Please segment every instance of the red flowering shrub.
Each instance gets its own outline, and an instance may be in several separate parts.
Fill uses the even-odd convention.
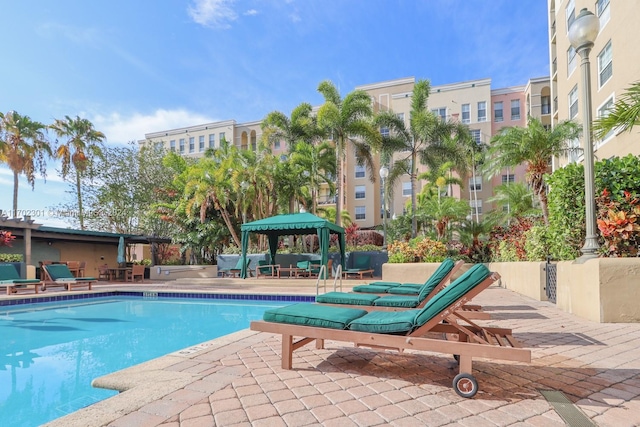
[[[636,222],[640,216],[640,209],[639,200],[631,195],[628,191],[624,191],[624,199],[621,201],[614,201],[611,196],[608,190],[604,189],[601,195],[597,200],[598,212],[597,224],[605,243],[603,250],[606,256],[617,257],[634,257],[638,255],[638,246],[640,243],[640,225]]]
[[[12,241],[15,240],[15,236],[12,235],[10,231],[4,231],[0,230],[0,247],[11,247],[12,245]]]

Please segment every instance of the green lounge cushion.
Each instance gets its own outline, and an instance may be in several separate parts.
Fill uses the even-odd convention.
[[[379,296],[372,294],[367,294],[365,293],[361,294],[342,292],[330,292],[316,296],[316,303],[335,304],[342,304],[355,305],[372,306],[375,300],[379,299]]]
[[[6,263],[8,264],[0,264],[0,280],[6,280],[8,281],[16,279],[20,279],[20,276],[14,265],[10,264]]]
[[[454,261],[448,257],[442,262],[438,268],[430,277],[424,285],[420,291],[418,298],[422,302],[433,290],[447,275],[452,270],[455,265]]]
[[[66,264],[51,264],[44,267],[50,276],[53,281],[59,281],[62,279],[75,279],[75,278],[69,269]]]
[[[437,315],[480,283],[490,275],[488,268],[482,264],[476,264],[456,280],[437,294],[427,302],[424,308],[422,308],[416,317],[416,327],[421,326]]]
[[[350,322],[366,314],[366,310],[328,306],[316,304],[300,303],[265,311],[263,320],[271,322],[328,328],[337,329],[345,329]]]
[[[363,256],[359,256],[355,257],[353,264],[353,268],[349,270],[352,270],[357,271],[370,269],[370,256],[367,255]]]
[[[9,284],[9,285],[14,284],[20,285],[31,284],[36,284],[40,283],[40,281],[36,279],[11,279],[9,280],[0,280],[0,285],[4,285]]]
[[[373,281],[375,282],[371,282],[367,285],[376,286],[385,286],[390,288],[402,285],[403,284],[399,282],[381,281]]]
[[[408,333],[413,330],[416,316],[421,310],[405,310],[403,311],[390,312],[388,311],[374,311],[369,313],[350,322],[348,326],[349,330],[373,333],[396,334]]]
[[[355,286],[352,290],[354,291],[352,292],[369,293],[386,293],[389,288],[384,286],[379,286],[381,287],[370,285],[358,285],[360,286]]]
[[[421,287],[409,286],[402,285],[395,287],[391,288],[387,291],[389,294],[408,295],[417,296],[420,292],[422,285],[419,286]]]
[[[416,296],[398,295],[392,295],[379,298],[373,302],[374,306],[394,307],[407,308],[414,308],[418,306],[420,302]]]

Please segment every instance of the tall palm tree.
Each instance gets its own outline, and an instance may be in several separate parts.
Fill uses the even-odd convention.
[[[331,177],[335,176],[336,166],[336,156],[334,147],[326,141],[313,145],[303,142],[296,143],[294,150],[291,154],[291,160],[294,165],[302,171],[301,176],[307,180],[306,185],[310,189],[311,203],[311,213],[317,214],[317,201],[319,189],[322,184],[328,184],[331,193],[335,188]]]
[[[552,158],[566,153],[571,149],[568,145],[569,141],[576,139],[580,134],[580,126],[571,121],[564,121],[556,125],[551,129],[546,129],[540,120],[529,116],[527,128],[517,127],[506,127],[501,129],[499,133],[492,138],[485,164],[485,171],[493,177],[506,167],[514,167],[520,164],[526,164],[526,180],[539,200],[545,223],[548,224],[547,190],[544,176],[549,170],[549,166]]]
[[[290,117],[279,111],[272,111],[266,116],[261,125],[263,132],[263,138],[270,148],[277,141],[285,141],[289,155],[295,150],[296,144],[303,142],[310,144],[322,136],[322,132],[317,125],[317,120],[312,114],[312,106],[307,103],[302,103],[292,111]],[[302,188],[296,180],[285,182],[285,187],[278,187],[282,194],[286,193],[288,197],[285,199],[288,203],[288,209],[289,213],[295,212],[295,201],[304,198],[303,194],[306,190]],[[284,169],[295,168],[294,164],[290,164],[277,168],[281,171]]]
[[[352,91],[343,98],[333,83],[329,81],[323,81],[318,85],[318,90],[324,97],[325,101],[318,111],[318,124],[330,135],[336,146],[336,172],[337,184],[336,225],[341,224],[346,182],[343,176],[343,165],[348,144],[352,145],[355,151],[357,165],[364,166],[368,169],[371,182],[375,182],[374,165],[372,151],[380,147],[380,135],[372,123],[373,110],[370,96],[365,91],[359,90]]]
[[[93,158],[102,155],[102,143],[106,137],[102,132],[95,130],[93,124],[87,119],[81,118],[77,115],[74,119],[66,115],[64,120],[56,119],[54,123],[48,127],[53,130],[58,137],[67,139],[66,143],[59,144],[54,156],[62,160],[62,177],[65,178],[69,175],[72,166],[75,172],[75,185],[78,208],[78,217],[81,230],[85,230],[82,195],[81,190],[81,182],[92,162]]]
[[[428,80],[419,80],[414,86],[412,94],[410,119],[408,128],[404,120],[392,111],[381,112],[376,116],[375,124],[381,128],[385,128],[390,131],[382,137],[382,150],[384,154],[390,157],[396,152],[395,160],[390,169],[387,186],[391,189],[396,181],[408,173],[411,181],[411,215],[412,219],[411,236],[415,237],[417,233],[416,205],[418,161],[423,164],[433,169],[437,169],[444,159],[450,158],[454,152],[451,147],[446,141],[453,135],[464,132],[466,128],[455,122],[443,120],[429,110],[427,103],[430,92],[430,84]]]
[[[640,124],[640,82],[635,82],[621,95],[607,115],[595,120],[593,125],[596,138],[602,138],[610,131],[616,129],[622,132],[626,130],[630,130],[636,125]]]
[[[46,126],[39,122],[31,120],[28,116],[21,115],[14,111],[10,111],[5,114],[0,112],[0,161],[7,164],[13,173],[14,182],[13,193],[13,217],[18,216],[18,197],[19,175],[24,174],[29,184],[34,187],[36,170],[41,176],[46,177],[46,167],[45,156],[51,156],[52,150],[45,136]]]

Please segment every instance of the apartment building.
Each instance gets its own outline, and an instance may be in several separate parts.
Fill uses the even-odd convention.
[[[545,123],[551,124],[550,95],[549,78],[531,79],[526,85],[499,89],[491,89],[491,78],[433,86],[427,105],[433,113],[446,120],[456,120],[468,125],[477,144],[489,144],[492,137],[504,126],[525,126],[529,114],[540,118]],[[201,157],[208,148],[218,148],[222,139],[232,143],[239,148],[255,150],[262,135],[261,120],[237,124],[235,119],[146,134],[141,144],[149,142],[162,143],[166,149],[188,156]],[[370,170],[357,165],[354,150],[347,148],[343,170],[345,183],[344,209],[348,211],[353,222],[361,228],[370,228],[380,225],[383,219],[381,179],[378,175],[379,161],[374,172],[376,182],[371,182]],[[449,195],[470,202],[470,215],[480,222],[484,215],[495,207],[486,201],[493,194],[495,186],[506,183],[520,182],[524,180],[524,166],[520,166],[488,179],[482,176],[479,170],[462,187],[454,185],[447,189]],[[370,94],[375,112],[391,110],[403,118],[408,127],[411,108],[411,100],[415,79],[411,77],[369,84],[355,87]],[[388,216],[405,214],[411,195],[410,177],[408,175],[397,182],[393,190],[393,200],[386,200]],[[320,207],[335,205],[335,198],[329,195],[328,188],[321,188],[318,203]],[[285,153],[288,149],[284,142],[276,143],[273,150],[275,154]],[[417,192],[421,191],[423,183],[417,182]],[[424,166],[419,165],[419,173],[427,171]]]
[[[592,113],[594,119],[605,115],[617,99],[631,84],[640,80],[640,51],[637,47],[638,36],[635,28],[640,18],[640,8],[637,1],[584,0],[548,0],[550,58],[552,123],[556,124],[562,121],[571,119],[581,123],[583,115],[582,106],[583,92],[580,67],[581,59],[569,42],[568,31],[570,25],[583,8],[587,8],[599,18],[600,30],[590,54]],[[636,131],[620,133],[614,131],[602,139],[594,142],[594,152],[596,160],[609,158],[613,156],[638,155],[640,150]],[[582,160],[582,155],[572,155],[554,160],[554,167],[560,167],[568,163]],[[580,141],[574,141],[575,146],[582,146]]]

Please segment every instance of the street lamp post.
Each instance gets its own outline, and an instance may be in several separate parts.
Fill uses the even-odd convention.
[[[387,233],[386,224],[387,220],[386,205],[386,179],[389,174],[389,170],[386,166],[382,166],[379,171],[380,176],[382,181],[382,199],[383,221],[383,247],[386,248],[387,242]]]
[[[591,127],[592,117],[591,105],[590,68],[589,55],[599,31],[599,19],[586,9],[582,9],[570,27],[568,34],[569,41],[581,58],[581,79],[583,98],[582,104],[583,116],[583,135],[585,194],[585,205],[586,237],[584,245],[581,249],[582,255],[577,261],[584,262],[589,259],[596,258],[599,247],[596,231],[594,172],[594,159]]]

